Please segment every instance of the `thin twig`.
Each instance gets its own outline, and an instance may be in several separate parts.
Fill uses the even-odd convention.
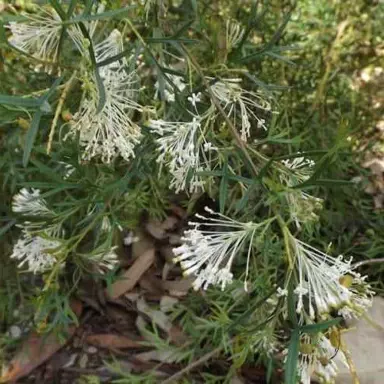
[[[55,113],[54,118],[51,125],[49,137],[47,145],[47,154],[50,154],[53,139],[55,131],[56,126],[65,101],[67,95],[69,91],[73,81],[76,77],[77,71],[75,70],[72,75],[71,77],[66,84],[60,97]]]
[[[191,363],[181,370],[167,379],[162,382],[162,384],[169,384],[179,379],[185,374],[199,366],[207,361],[211,358],[213,357],[221,351],[223,347],[221,346],[219,347],[218,347],[212,351],[206,354],[199,359]]]
[[[361,261],[353,264],[352,266],[353,268],[357,268],[364,265],[373,264],[384,263],[384,258],[377,258],[379,259],[374,259]]]

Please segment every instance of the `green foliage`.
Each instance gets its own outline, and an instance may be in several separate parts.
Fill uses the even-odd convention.
[[[84,276],[110,281],[114,279],[118,264],[106,271],[102,263],[106,255],[121,245],[121,229],[136,230],[146,217],[164,219],[172,202],[185,206],[190,214],[201,213],[200,206],[210,200],[213,209],[241,222],[266,224],[251,240],[249,255],[242,244],[232,266],[233,283],[224,290],[211,286],[204,294],[192,293],[173,310],[172,319],[180,324],[190,340],[187,346],[176,347],[161,338],[155,325],[148,332],[156,349],[177,355],[177,361],[187,364],[219,347],[227,365],[213,375],[202,370],[201,376],[205,382],[226,382],[245,364],[270,364],[269,377],[276,367],[285,367],[285,383],[296,384],[300,359],[300,337],[304,334],[329,336],[329,329],[343,326],[335,310],[314,318],[297,313],[298,297],[294,290],[301,277],[293,267],[298,260],[291,240],[294,236],[329,254],[349,253],[360,259],[380,257],[384,248],[382,235],[383,217],[373,210],[372,201],[352,179],[357,175],[368,176],[359,165],[364,156],[355,149],[379,117],[372,111],[369,93],[355,91],[356,73],[366,66],[379,64],[377,49],[384,42],[379,18],[383,13],[382,3],[359,0],[347,5],[342,0],[247,1],[240,7],[237,2],[222,0],[214,4],[204,1],[147,1],[131,7],[120,1],[106,1],[104,10],[98,10],[93,1],[51,1],[45,9],[55,9],[59,17],[57,55],[41,59],[12,45],[8,21],[22,19],[19,14],[36,15],[39,11],[32,3],[20,8],[9,6],[4,13],[0,54],[0,251],[0,308],[1,344],[11,351],[13,343],[5,334],[10,325],[30,319],[41,332],[60,331],[78,320],[70,307],[70,298]],[[110,100],[110,84],[105,81],[106,70],[123,65],[126,74],[135,73],[140,81],[132,77],[132,107],[128,117],[132,130],[139,129],[142,135],[134,148],[135,157],[126,158],[114,147],[117,155],[105,162],[105,152],[95,152],[80,130],[73,129],[80,109],[91,99],[95,104],[95,115],[100,118]],[[201,134],[193,144],[198,147],[207,142],[218,150],[201,154],[201,167],[186,172],[180,193],[173,188],[172,153],[163,153],[158,143],[165,133],[155,133],[153,121],[189,122],[196,116],[202,119]],[[26,226],[35,235],[47,240],[59,239],[59,251],[50,250],[55,259],[55,266],[36,276],[17,268],[20,261],[8,258]],[[214,94],[215,85],[226,79],[240,79],[243,89],[258,100],[257,114],[260,121],[253,121],[249,137],[241,138],[243,110],[235,118]],[[12,209],[12,199],[22,188],[37,189],[51,214],[25,215]],[[98,60],[97,44],[116,28],[122,35],[122,48]],[[138,375],[124,373],[115,362],[111,366],[122,378],[115,383],[151,383],[157,380],[154,373]],[[384,266],[364,269],[381,289]],[[316,162],[309,174],[287,166],[301,160]],[[19,303],[23,305],[23,315],[17,320],[12,314]],[[237,28],[244,31],[235,43],[230,41],[230,30],[235,35]],[[101,146],[113,137],[106,135],[92,143]],[[188,189],[196,180],[204,182],[204,188]],[[288,348],[285,362],[274,355]],[[287,295],[276,296],[276,288],[287,288]],[[193,105],[189,100],[200,93],[202,99]],[[99,382],[89,375],[78,382]],[[78,34],[77,46],[71,40],[75,30]],[[272,108],[261,108],[264,101]],[[89,130],[98,122],[93,120]]]

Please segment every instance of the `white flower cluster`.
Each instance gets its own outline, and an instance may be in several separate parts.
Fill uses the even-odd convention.
[[[241,122],[241,127],[240,131],[242,140],[247,141],[251,134],[252,119],[256,123],[256,127],[266,130],[265,119],[258,116],[259,111],[267,112],[271,111],[271,104],[259,93],[248,91],[242,88],[241,85],[242,80],[238,78],[232,78],[230,79],[222,79],[211,85],[211,89],[214,95],[219,101],[224,111],[233,122],[235,128],[239,119]],[[209,81],[213,79],[208,78]]]
[[[183,245],[173,249],[175,256],[174,261],[180,263],[186,275],[195,275],[196,279],[193,284],[194,289],[198,290],[200,288],[207,289],[209,285],[220,285],[222,290],[232,282],[233,276],[231,270],[234,259],[246,245],[248,247],[247,256],[247,272],[251,253],[253,240],[256,232],[262,224],[257,224],[252,222],[246,223],[239,222],[206,207],[205,210],[213,217],[207,217],[197,214],[195,216],[203,222],[190,222],[189,224],[195,228],[186,231],[182,239]]]
[[[84,148],[83,159],[88,160],[99,155],[106,164],[121,155],[126,161],[134,156],[134,148],[139,142],[141,137],[140,128],[132,119],[134,113],[141,110],[141,106],[136,102],[139,89],[139,79],[135,71],[128,71],[128,63],[126,59],[121,59],[97,69],[104,87],[105,95],[101,95],[95,74],[88,72],[82,77],[84,93],[79,111],[74,116],[71,125],[72,129],[66,137],[75,135],[79,132],[81,146]],[[27,16],[27,23],[10,23],[9,29],[13,32],[8,42],[17,48],[41,60],[55,62],[62,31],[62,24],[59,16],[53,11],[42,10],[40,15]],[[93,44],[96,61],[101,62],[115,56],[123,51],[123,40],[120,32],[115,30],[104,40],[97,44]],[[88,47],[89,43],[83,35],[78,25],[74,24],[67,27],[67,32],[74,44],[83,56],[89,61]],[[89,35],[92,39],[96,28],[97,21],[92,21],[87,24]],[[99,105],[105,96],[103,107],[99,111]],[[99,7],[98,13],[104,9]]]
[[[296,312],[301,315],[307,313],[311,319],[328,315],[333,310],[338,310],[340,315],[347,318],[359,316],[371,306],[373,293],[364,278],[352,270],[351,264],[351,260],[347,261],[341,256],[334,258],[299,240],[291,236],[290,240],[293,256],[295,260],[296,275],[298,280],[298,284],[293,291],[298,297]]]
[[[91,254],[84,255],[87,262],[91,261],[93,265],[99,273],[103,274],[107,271],[114,269],[119,263],[118,256],[115,251],[117,247],[112,247],[108,252],[104,249],[97,250]]]
[[[100,156],[103,162],[109,163],[119,155],[127,161],[134,156],[134,147],[139,143],[141,135],[139,126],[132,121],[132,116],[135,111],[141,111],[141,107],[136,101],[139,89],[139,80],[135,71],[127,72],[127,63],[125,59],[120,62],[116,61],[99,69],[100,76],[104,85],[105,95],[105,102],[102,110],[98,113],[98,107],[101,97],[95,76],[91,75],[84,87],[84,95],[79,112],[74,115],[70,135],[74,135],[78,131],[80,135],[80,144],[84,147],[83,159],[88,160],[96,156]],[[119,31],[114,30],[107,39],[95,46],[96,59],[100,62],[121,52],[123,46],[122,37]]]
[[[317,209],[321,208],[323,200],[298,189],[291,189],[293,187],[308,180],[312,174],[312,169],[315,164],[315,162],[302,156],[299,156],[294,158],[283,160],[282,162],[285,168],[281,169],[280,174],[280,179],[283,184],[290,188],[285,194],[289,209],[292,220],[294,221],[298,229],[300,229],[303,222],[315,221],[318,217],[315,212]]]
[[[217,149],[209,142],[206,140],[201,129],[201,120],[195,117],[191,122],[169,122],[162,120],[150,120],[149,123],[152,132],[160,136],[156,141],[159,146],[159,150],[160,154],[157,161],[161,166],[166,164],[172,176],[172,179],[170,187],[175,189],[177,192],[188,189],[192,193],[204,188],[204,180],[195,173],[205,170],[210,170],[209,165],[211,157],[211,152]]]
[[[300,348],[298,371],[301,384],[311,384],[312,380],[311,380],[314,376],[321,384],[329,384],[334,383],[338,372],[338,367],[335,360],[337,360],[348,368],[347,359],[342,351],[336,349],[332,344],[328,338],[321,334],[313,338],[306,334],[302,338]]]
[[[54,212],[50,210],[47,206],[46,202],[40,195],[40,190],[34,189],[28,190],[27,188],[23,188],[13,197],[12,208],[13,212],[21,214],[28,216],[53,216]]]
[[[226,47],[228,51],[229,51],[235,47],[242,39],[244,35],[245,31],[237,21],[232,20],[228,20],[226,24]]]
[[[18,226],[22,228],[22,232],[20,237],[14,246],[11,258],[20,260],[19,267],[28,266],[28,271],[35,273],[42,273],[48,270],[58,263],[62,250],[62,240],[63,232],[61,228],[61,223],[53,222],[57,216],[55,212],[47,207],[47,202],[41,196],[40,190],[36,189],[29,190],[23,187],[14,197],[12,207],[13,212],[18,213],[24,216],[34,217],[35,221],[25,221]],[[97,263],[97,267],[101,272],[107,269],[112,269],[118,262],[117,256],[112,248],[109,252],[100,252],[87,259],[93,262]]]
[[[12,34],[9,39],[9,43],[18,49],[33,56],[38,59],[43,61],[50,62],[56,61],[62,28],[61,19],[54,10],[47,11],[43,8],[40,14],[25,16],[28,22],[9,22],[9,28]]]
[[[28,217],[33,217],[38,221],[25,221],[19,226],[23,229],[21,236],[15,245],[11,257],[22,261],[17,265],[21,267],[27,264],[29,272],[38,273],[46,271],[56,263],[57,257],[61,243],[56,237],[60,232],[60,226],[54,224],[46,223],[46,219],[50,220],[55,218],[55,212],[49,209],[45,200],[41,197],[40,190],[23,188],[13,198],[12,211]],[[40,229],[43,225],[44,230]]]
[[[171,74],[166,74],[167,80],[163,79],[156,81],[155,86],[156,90],[155,94],[155,98],[160,98],[160,88],[161,90],[160,83],[161,81],[164,82],[164,97],[165,101],[170,102],[170,103],[175,102],[175,87],[178,92],[182,92],[186,87],[183,77],[177,75]]]
[[[56,256],[60,249],[61,243],[60,241],[42,237],[30,235],[25,229],[20,237],[14,246],[12,255],[10,257],[21,261],[18,265],[18,267],[23,267],[26,263],[28,266],[28,271],[35,273],[41,273],[53,267],[57,261]]]

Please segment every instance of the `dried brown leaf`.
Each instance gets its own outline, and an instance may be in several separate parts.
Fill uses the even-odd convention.
[[[180,219],[174,216],[169,216],[162,222],[154,219],[147,222],[145,226],[146,229],[150,235],[159,240],[164,240],[165,238],[169,237],[169,235],[168,231],[170,231],[174,229],[180,221]]]
[[[174,295],[178,296],[182,296],[186,295],[188,291],[192,286],[192,284],[194,280],[195,279],[190,277],[188,278],[184,278],[180,280],[164,281],[162,281],[162,285],[163,289],[167,290]]]
[[[59,340],[57,335],[52,333],[48,334],[38,334],[34,332],[30,334],[28,338],[23,343],[20,349],[11,361],[7,369],[0,378],[0,383],[14,382],[15,381],[30,374],[33,370],[48,360],[59,350],[65,345],[74,334],[77,328],[76,326],[70,326],[67,331],[65,341]],[[80,316],[82,311],[82,303],[76,299],[71,302],[71,307],[74,313],[78,316]]]
[[[108,298],[115,299],[127,292],[133,289],[141,277],[155,261],[155,252],[154,247],[146,251],[137,258],[134,262],[130,268],[121,275],[119,280],[114,283],[108,288],[106,290],[106,295]]]
[[[170,208],[171,208],[172,213],[179,217],[179,218],[184,219],[188,216],[188,214],[186,210],[179,206],[174,204],[172,204]]]
[[[132,259],[136,259],[140,256],[145,252],[152,248],[154,248],[154,242],[152,238],[147,234],[145,232],[139,231],[141,232],[137,232],[136,236],[140,239],[139,240],[135,242],[133,242],[132,247]]]
[[[139,282],[141,288],[144,290],[153,294],[161,295],[164,294],[164,290],[162,286],[162,281],[154,276],[152,272],[150,271],[149,271],[143,275]]]
[[[170,246],[166,245],[168,246],[164,246],[160,247],[159,251],[166,261],[173,264],[173,260],[175,257],[173,250],[174,247]]]
[[[86,337],[86,342],[95,346],[108,349],[120,349],[137,348],[141,348],[142,346],[139,341],[131,339],[127,337],[122,335],[110,334],[94,334]]]
[[[139,311],[149,317],[153,323],[157,325],[161,329],[167,333],[170,341],[178,346],[182,345],[187,341],[187,337],[179,326],[173,325],[169,317],[163,312],[152,308],[145,302],[144,298],[139,298],[137,302],[137,307]],[[140,326],[137,327],[140,328]]]

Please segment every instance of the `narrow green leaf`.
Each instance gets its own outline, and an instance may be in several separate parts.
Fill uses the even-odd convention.
[[[227,174],[227,179],[233,181],[235,181],[247,184],[255,184],[255,181],[253,180],[242,176]],[[221,177],[223,173],[221,172],[223,171],[200,171],[195,173],[197,174],[195,175],[210,177]]]
[[[150,44],[167,43],[180,43],[189,44],[193,43],[194,44],[199,43],[199,40],[194,39],[180,38],[168,37],[166,37],[162,38],[148,38],[144,41]]]
[[[16,220],[12,219],[14,220],[11,220],[6,224],[0,228],[0,237],[2,236],[11,229],[16,222]]]
[[[185,22],[185,24],[180,27],[178,31],[173,35],[173,38],[178,38],[192,26],[195,21],[195,19],[191,19],[191,20]]]
[[[31,160],[31,163],[37,167],[41,173],[49,177],[50,179],[55,180],[59,182],[62,182],[62,176],[57,171],[53,169],[41,162],[36,159],[32,159],[34,160]]]
[[[161,67],[162,71],[165,73],[174,75],[179,76],[184,78],[185,76],[185,74],[183,72],[174,70],[174,69],[169,68]]]
[[[131,52],[132,50],[133,49],[129,48],[125,50],[124,50],[118,54],[111,57],[102,61],[97,63],[96,66],[99,68],[110,64],[127,56],[127,54]]]
[[[289,345],[287,358],[285,363],[284,384],[297,384],[297,368],[298,362],[299,352],[300,332],[298,328],[297,328],[292,331]]]
[[[272,47],[276,44],[277,44],[281,37],[286,27],[286,26],[290,19],[292,13],[292,9],[290,12],[288,12],[279,28],[276,31],[269,42],[262,48],[259,50],[251,54],[241,58],[236,61],[240,62],[244,62],[243,63],[251,61],[271,50]]]
[[[318,180],[314,180],[311,182],[307,182],[300,184],[297,185],[292,188],[297,189],[302,189],[303,187],[312,186],[325,186],[330,187],[351,186],[356,184],[352,181],[348,180],[327,179],[326,179],[316,179]]]
[[[300,327],[300,331],[303,333],[316,333],[324,331],[335,325],[339,324],[342,319],[343,318],[336,318],[320,323],[307,325]]]
[[[262,88],[267,91],[278,90],[286,90],[292,88],[291,86],[287,86],[272,84],[268,84],[257,78],[253,75],[248,72],[246,72],[243,74],[258,86]]]
[[[39,99],[41,104],[48,100],[53,94],[58,86],[59,86],[64,77],[64,75],[62,75],[54,81],[54,82],[48,91]]]
[[[67,19],[69,19],[72,15],[76,7],[78,0],[71,0],[69,6],[68,5],[67,15]]]
[[[293,66],[297,66],[296,63],[284,56],[278,54],[274,52],[266,52],[265,55],[266,55],[281,61],[285,63]]]
[[[288,305],[288,317],[291,323],[296,327],[298,324],[296,309],[296,296],[294,293],[293,285],[293,281],[292,277],[291,277],[288,284],[287,307]]]
[[[246,191],[244,195],[241,199],[241,200],[236,203],[236,211],[239,212],[243,210],[247,203],[255,186],[255,184],[251,184]]]
[[[17,106],[27,107],[36,108],[40,106],[40,102],[39,99],[16,96],[14,96],[4,95],[0,94],[0,104],[12,105]]]
[[[228,166],[227,159],[226,159],[223,167],[219,193],[219,197],[220,213],[224,214],[226,199],[227,199],[228,189],[228,177],[227,179],[228,173]]]
[[[36,137],[40,122],[43,113],[40,109],[35,112],[35,113],[31,122],[31,124],[26,136],[26,140],[24,150],[23,158],[22,162],[24,167],[26,167],[28,163],[33,146]]]
[[[266,378],[267,384],[270,384],[272,379],[272,376],[274,372],[274,359],[272,358],[270,358],[268,362],[267,369]]]
[[[89,43],[89,50],[90,58],[94,67],[94,71],[99,93],[99,99],[96,113],[98,113],[101,111],[104,106],[106,99],[105,89],[104,84],[100,76],[96,61],[92,40],[87,29],[83,23],[79,23],[79,27],[85,38],[87,38]]]
[[[56,189],[61,188],[61,190],[70,189],[76,189],[81,188],[81,186],[77,184],[70,183],[64,184],[66,183],[62,183],[61,187],[58,187],[58,183],[57,182],[53,183],[49,182],[24,182],[23,181],[22,186],[34,188],[45,189],[45,188],[50,189],[54,188]]]
[[[249,306],[247,310],[241,313],[241,315],[232,321],[228,328],[228,332],[230,332],[234,330],[237,326],[243,324],[248,320],[250,319],[253,312],[257,310],[257,308],[265,303],[267,299],[269,299],[276,291],[275,287],[274,289],[270,291],[267,295]]]
[[[64,10],[61,6],[58,0],[49,0],[49,2],[51,5],[55,10],[59,16],[63,21],[67,19],[67,15]]]
[[[115,17],[124,15],[124,14],[133,9],[137,7],[134,5],[130,6],[129,6],[115,10],[107,11],[102,13],[98,13],[93,15],[84,14],[80,16],[64,21],[63,24],[67,24],[80,23],[97,20],[108,19],[115,18]]]
[[[93,5],[94,5],[95,1],[96,0],[85,0],[85,6],[84,13],[82,14],[87,15],[89,15],[91,13]]]

